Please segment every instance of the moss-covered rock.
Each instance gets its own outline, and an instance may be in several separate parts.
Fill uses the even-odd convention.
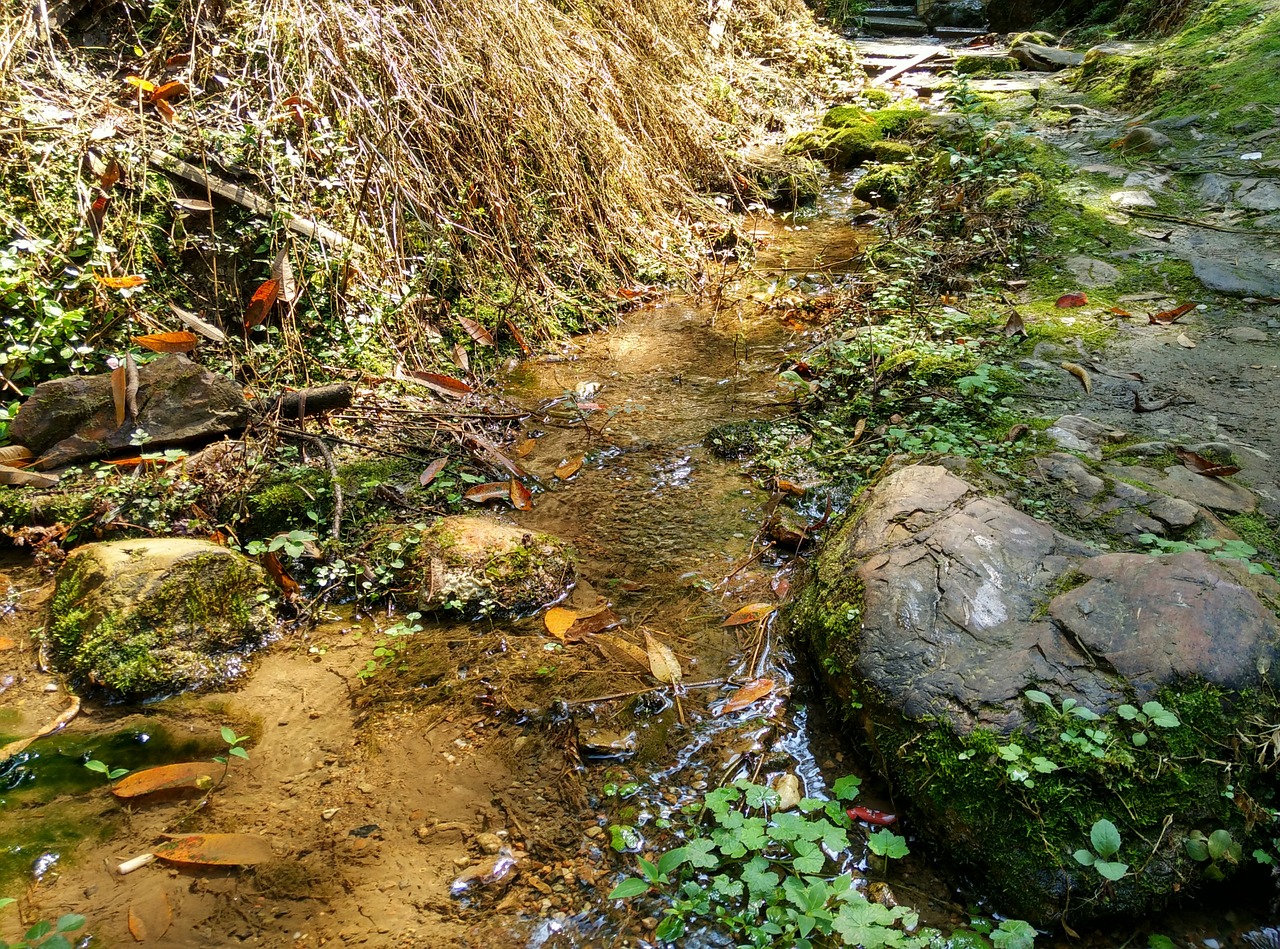
[[[576,573],[566,544],[551,535],[525,530],[482,516],[458,515],[438,519],[427,529],[417,546],[413,562],[418,588],[418,607],[425,612],[447,610],[490,615],[530,612],[559,599],[570,589]]]
[[[957,74],[970,75],[999,74],[1018,70],[1020,66],[1017,60],[1010,57],[1001,57],[966,55],[961,55],[956,58],[953,69]]]
[[[1242,869],[1226,860],[1198,860],[1187,842],[1221,829],[1245,850],[1270,846],[1275,833],[1268,811],[1280,802],[1270,738],[1280,714],[1275,691],[1280,650],[1280,585],[1200,555],[1102,554],[1015,510],[942,467],[920,466],[894,471],[862,495],[857,508],[826,544],[788,614],[792,628],[812,648],[834,700],[912,815],[914,827],[1001,911],[1043,924],[1151,912],[1194,890],[1202,880]],[[1121,846],[1112,860],[1128,866],[1114,883],[1074,856],[1091,848],[1090,830],[1102,818],[1119,827]]]
[[[1029,172],[1018,175],[1014,183],[993,189],[983,200],[984,210],[995,213],[1004,213],[1023,210],[1037,204],[1045,198],[1048,188],[1044,180],[1038,175]]]
[[[887,164],[900,164],[908,162],[915,157],[915,150],[909,143],[898,141],[881,141],[874,144],[872,151],[872,159],[878,163]]]
[[[272,635],[274,617],[265,597],[266,588],[261,570],[241,554],[202,540],[161,538],[89,544],[72,551],[59,572],[44,636],[54,666],[82,684],[104,688],[118,697],[135,699],[227,682],[243,670],[247,655]]]
[[[900,164],[887,164],[874,169],[865,175],[854,185],[853,192],[855,196],[877,207],[886,208],[896,207],[911,188],[913,180],[912,170],[908,166]]]

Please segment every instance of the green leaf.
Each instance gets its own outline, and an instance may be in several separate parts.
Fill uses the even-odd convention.
[[[54,927],[52,923],[46,920],[41,920],[32,926],[25,934],[24,939],[29,942],[40,938],[52,932]]]
[[[1103,818],[1095,822],[1090,831],[1090,838],[1094,851],[1103,858],[1110,857],[1119,851],[1121,844],[1121,839],[1117,828],[1110,820]]]
[[[87,920],[85,916],[78,914],[66,914],[58,918],[56,925],[56,932],[61,933],[71,932],[86,926]]]
[[[1219,829],[1212,832],[1208,837],[1207,848],[1210,858],[1216,861],[1229,854],[1233,840],[1231,834],[1224,829]]]
[[[801,873],[812,874],[821,873],[826,863],[826,855],[817,844],[806,840],[797,840],[794,845],[795,857],[792,864],[794,870]]]
[[[848,848],[850,843],[846,830],[824,821],[823,835],[820,842],[828,850],[833,853],[838,853]]]
[[[0,897],[0,909],[3,909],[17,902],[15,898]]]
[[[1086,721],[1098,721],[1102,717],[1088,708],[1081,706],[1072,709],[1071,714],[1080,719]]]
[[[888,858],[900,858],[909,855],[909,850],[904,837],[895,834],[887,829],[883,829],[870,835],[868,839],[868,845],[873,853]]]
[[[776,808],[780,800],[779,793],[767,786],[757,785],[747,781],[739,781],[734,783],[744,790],[744,800],[748,808],[755,810]]]
[[[1136,747],[1144,747],[1148,742],[1148,735],[1144,732],[1136,732],[1131,737],[1132,744]]]
[[[838,801],[854,801],[859,793],[861,779],[855,775],[848,775],[836,780],[832,787],[832,793]]]
[[[1125,875],[1129,868],[1128,864],[1120,862],[1113,862],[1102,860],[1097,860],[1094,865],[1095,869],[1105,878],[1110,881],[1117,881]]]
[[[681,937],[685,931],[685,920],[677,915],[668,915],[659,924],[654,933],[655,938],[661,941],[673,941]]]
[[[712,886],[714,891],[729,899],[740,899],[744,892],[744,885],[741,880],[732,878],[725,874],[719,874],[712,879]]]
[[[712,840],[705,838],[699,838],[689,842],[684,848],[688,862],[693,867],[700,869],[713,869],[717,867],[720,861],[714,853],[715,845]]]
[[[796,840],[805,836],[807,821],[803,816],[792,812],[786,812],[776,816],[774,823],[768,830],[769,837],[775,841],[784,843]]]
[[[1170,938],[1160,934],[1151,934],[1148,939],[1148,949],[1176,949],[1176,945]]]
[[[90,760],[84,763],[84,767],[88,770],[98,773],[107,774],[108,772],[108,766],[103,762],[96,760]]]
[[[227,744],[232,745],[237,744],[237,736],[234,730],[225,725],[221,727],[220,732],[222,738]]]
[[[1015,919],[1001,921],[999,928],[991,932],[991,940],[996,949],[1033,949],[1035,939],[1038,934],[1035,928],[1023,920]]]
[[[1262,865],[1273,866],[1276,862],[1274,856],[1259,848],[1254,850],[1252,856],[1257,863]]]
[[[831,925],[833,930],[841,935],[847,945],[860,946],[864,949],[879,949],[894,945],[899,941],[902,934],[892,928],[896,918],[892,911],[878,903],[871,903],[859,894],[858,901],[844,903]]]
[[[651,883],[656,882],[660,874],[656,865],[643,857],[637,857],[637,864],[644,878]]]
[[[238,745],[230,748],[229,753],[231,755],[247,760],[249,759],[249,754],[245,748]]]
[[[1197,830],[1192,832],[1184,841],[1184,847],[1189,857],[1193,860],[1201,862],[1205,861],[1209,859],[1209,850],[1207,844],[1207,840],[1201,832]]]
[[[744,857],[748,849],[733,830],[722,828],[716,828],[711,831],[711,840],[725,857],[733,859]]]
[[[1093,866],[1097,859],[1093,853],[1084,849],[1078,849],[1073,855],[1076,861],[1082,865],[1088,867]]]
[[[1031,762],[1037,772],[1042,773],[1050,773],[1059,769],[1058,765],[1052,761],[1041,756],[1036,756],[1031,759]]]
[[[1123,719],[1131,721],[1137,718],[1140,713],[1136,707],[1128,704],[1122,704],[1116,710],[1117,715]]]
[[[635,877],[624,879],[605,897],[610,900],[631,898],[649,892],[650,886],[645,880]]]
[[[687,861],[687,852],[685,848],[679,847],[666,852],[659,858],[656,869],[657,875],[662,876],[667,875]],[[646,877],[650,876],[647,871]]]
[[[730,812],[730,808],[741,796],[741,792],[732,785],[715,789],[706,794],[705,799],[706,806],[718,819],[723,817]]]
[[[754,899],[761,899],[770,895],[779,884],[779,875],[769,870],[769,860],[758,854],[743,866],[740,876],[750,895]]]
[[[1054,703],[1052,699],[1044,692],[1037,690],[1026,690],[1024,693],[1027,699],[1034,703],[1048,706],[1052,708]]]
[[[47,939],[39,944],[40,949],[72,949],[72,943],[64,936],[59,934],[51,936]]]

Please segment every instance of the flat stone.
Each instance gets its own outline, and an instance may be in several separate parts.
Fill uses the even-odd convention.
[[[1074,493],[1085,498],[1094,498],[1105,490],[1106,482],[1101,478],[1093,474],[1083,462],[1074,455],[1063,453],[1055,453],[1045,456],[1038,457],[1033,461],[1036,467],[1044,477],[1064,484]]]
[[[1142,172],[1134,172],[1126,177],[1123,183],[1124,189],[1134,189],[1143,188],[1158,191],[1166,190],[1171,182],[1171,176],[1167,174],[1158,174]]]
[[[928,25],[922,21],[913,18],[886,16],[864,16],[862,20],[863,29],[868,31],[881,33],[893,36],[905,36],[916,37],[925,36],[928,32]]]
[[[1254,327],[1233,327],[1226,330],[1223,335],[1227,338],[1237,342],[1267,342],[1270,337],[1265,331]]]
[[[1084,55],[1075,51],[1030,43],[1021,43],[1010,50],[1010,55],[1019,60],[1028,70],[1050,72],[1081,65],[1084,61]]]
[[[1269,213],[1274,212],[1280,212],[1280,184],[1270,180],[1256,179],[1246,179],[1239,184],[1236,190],[1235,197],[1236,202],[1246,209]]]
[[[1125,432],[1109,428],[1094,420],[1085,416],[1070,414],[1059,417],[1053,425],[1058,428],[1071,432],[1082,438],[1095,443],[1124,441],[1128,436]]]
[[[1239,259],[1230,261],[1210,256],[1194,255],[1190,259],[1194,274],[1206,288],[1225,294],[1263,297],[1280,296],[1280,272],[1269,269],[1265,264]]]
[[[1072,274],[1077,283],[1087,288],[1094,288],[1112,285],[1120,279],[1121,273],[1117,268],[1103,261],[1088,257],[1078,256],[1067,258],[1064,262],[1064,266],[1068,272]]]
[[[1091,164],[1082,167],[1080,171],[1086,173],[1104,175],[1110,178],[1118,180],[1126,177],[1128,173],[1127,169],[1115,165],[1107,164]]]
[[[1163,496],[1148,504],[1148,510],[1151,515],[1170,528],[1179,529],[1191,526],[1196,520],[1199,513],[1199,507],[1189,502],[1175,497]]]
[[[1045,431],[1045,435],[1055,442],[1058,446],[1069,451],[1077,451],[1094,460],[1100,460],[1102,456],[1100,448],[1094,443],[1082,438],[1075,433],[1056,426],[1052,426]]]
[[[1209,173],[1199,177],[1196,184],[1198,194],[1207,203],[1218,205],[1230,204],[1234,196],[1235,182],[1225,176],[1214,173]]]
[[[1222,479],[1199,475],[1182,466],[1172,466],[1165,470],[1165,478],[1152,486],[1161,492],[1213,510],[1229,513],[1247,513],[1255,509],[1257,502],[1255,495],[1247,489]]]
[[[1123,190],[1115,192],[1110,195],[1111,202],[1121,208],[1157,208],[1157,203],[1147,190]]]

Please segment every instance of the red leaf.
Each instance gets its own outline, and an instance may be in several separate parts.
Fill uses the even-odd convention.
[[[1056,307],[1061,308],[1069,308],[1078,307],[1086,305],[1088,301],[1087,296],[1084,292],[1073,292],[1062,295],[1056,302]]]
[[[1197,474],[1208,477],[1224,477],[1236,474],[1242,469],[1232,465],[1220,465],[1192,451],[1177,446],[1174,450],[1175,454],[1185,467]]]
[[[1181,317],[1190,311],[1195,309],[1196,305],[1194,302],[1188,302],[1171,309],[1149,316],[1149,324],[1166,325],[1174,323]]]
[[[183,81],[176,80],[165,83],[152,91],[150,94],[150,101],[154,103],[165,101],[176,96],[182,96],[189,95],[190,91],[187,85]]]
[[[459,316],[458,319],[460,324],[467,333],[474,341],[483,346],[494,347],[494,340],[491,334],[487,329],[477,322],[466,317]]]
[[[427,487],[447,465],[449,459],[446,455],[431,462],[419,477],[419,482],[422,487]]]
[[[112,789],[113,796],[125,799],[185,789],[197,789],[205,778],[211,782],[218,776],[222,769],[219,765],[207,761],[176,763],[142,770],[124,777]]]
[[[298,583],[287,573],[276,554],[270,550],[260,555],[260,563],[268,574],[281,590],[287,600],[292,601],[300,595],[300,588]]]
[[[513,505],[517,510],[528,511],[533,509],[532,491],[517,479],[513,477],[510,481],[509,490],[510,498]]]
[[[463,495],[466,499],[476,503],[483,503],[504,498],[510,498],[510,484],[506,482],[490,482],[476,485],[468,489]]]
[[[269,839],[255,835],[235,833],[191,835],[166,842],[154,848],[155,855],[167,861],[184,864],[229,866],[259,864],[269,862],[276,859]]]
[[[1128,311],[1118,306],[1110,306],[1107,311],[1122,318],[1132,318],[1132,314]]]
[[[436,393],[454,398],[462,398],[473,391],[472,387],[463,381],[447,375],[431,372],[411,370],[399,370],[400,374],[407,378],[420,383]]]
[[[518,326],[511,319],[505,318],[504,324],[525,356],[532,356],[532,350]]]
[[[121,167],[117,159],[113,158],[108,162],[104,171],[99,179],[99,185],[105,191],[109,190],[121,179]]]
[[[753,681],[738,689],[721,708],[717,714],[730,714],[748,707],[760,699],[770,694],[774,688],[774,680],[767,678],[762,678]]]
[[[727,627],[756,623],[774,611],[776,605],[767,603],[754,603],[740,608],[728,617],[721,625]]]
[[[848,808],[846,812],[850,819],[881,826],[885,826],[895,823],[897,819],[896,815],[875,809],[861,806]]]
[[[246,310],[243,322],[246,329],[250,329],[262,323],[266,318],[278,298],[280,282],[274,279],[268,279],[254,293]]]

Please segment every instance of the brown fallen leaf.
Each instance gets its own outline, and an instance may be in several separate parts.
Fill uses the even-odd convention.
[[[111,373],[111,384],[115,413],[117,429],[123,425],[127,414],[126,395],[126,370],[123,364],[116,367]]]
[[[285,599],[291,602],[297,599],[301,593],[300,585],[288,574],[275,552],[267,551],[260,555],[259,560],[266,573],[270,576],[282,593]]]
[[[10,465],[0,464],[0,484],[14,486],[41,487],[52,487],[58,484],[59,479],[55,476],[41,473],[23,470]]]
[[[511,318],[504,318],[504,324],[519,348],[526,357],[531,356],[533,351],[519,328]]]
[[[1187,302],[1171,309],[1160,312],[1149,316],[1149,323],[1159,325],[1168,325],[1174,323],[1185,314],[1195,309],[1197,305],[1193,302]]]
[[[1003,335],[1010,337],[1018,335],[1026,336],[1025,324],[1023,319],[1017,311],[1012,310],[1002,330]]]
[[[99,186],[104,191],[108,191],[120,180],[122,173],[122,169],[119,161],[115,158],[111,158],[107,163],[99,178]]]
[[[850,446],[855,445],[859,443],[865,432],[867,424],[867,419],[863,417],[856,422],[854,431],[850,440]]]
[[[1073,375],[1079,380],[1087,393],[1091,393],[1091,379],[1087,370],[1078,364],[1070,362],[1062,362],[1061,368]]]
[[[466,317],[459,316],[458,320],[460,324],[470,337],[477,343],[483,346],[490,347],[495,346],[492,334],[486,328],[476,321]]]
[[[301,287],[295,278],[294,272],[289,256],[290,246],[287,241],[277,254],[272,266],[271,277],[278,282],[279,288],[278,294],[280,300],[287,306],[292,306],[301,294]]]
[[[564,643],[568,631],[578,618],[578,613],[570,609],[558,606],[550,608],[544,616],[544,626],[551,635]]]
[[[275,859],[270,840],[256,835],[239,833],[199,834],[183,836],[160,845],[153,850],[156,857],[174,863],[196,865],[229,866],[262,864]]]
[[[154,105],[159,115],[167,122],[173,122],[176,118],[176,110],[166,99],[154,100]]]
[[[128,799],[181,790],[200,790],[217,778],[222,771],[221,766],[209,761],[199,762],[181,762],[150,768],[127,775],[111,788],[111,792],[117,798]]]
[[[510,481],[509,492],[511,502],[516,509],[522,511],[531,511],[534,507],[532,491],[516,478],[512,477]]]
[[[0,763],[19,753],[36,740],[51,734],[65,726],[79,713],[81,706],[81,699],[77,696],[71,696],[69,706],[62,712],[36,732],[26,738],[18,739],[0,747]]]
[[[106,211],[112,199],[106,196],[99,196],[92,203],[88,215],[88,220],[95,234],[99,232],[104,224]]]
[[[198,315],[184,309],[171,302],[167,305],[170,311],[195,332],[204,337],[218,343],[223,343],[227,342],[227,336],[222,330],[203,319]]]
[[[1173,450],[1176,456],[1183,465],[1195,473],[1207,477],[1224,477],[1236,474],[1241,470],[1238,466],[1216,463],[1188,449],[1177,447]]]
[[[1188,336],[1184,333],[1181,333],[1177,338],[1177,343],[1184,348],[1190,349],[1197,348],[1197,344]]]
[[[1064,294],[1058,298],[1055,304],[1057,308],[1071,308],[1083,306],[1088,303],[1087,295],[1083,292],[1072,292]]]
[[[127,84],[133,86],[139,93],[147,95],[154,93],[157,88],[156,84],[144,78],[134,75],[130,75],[125,77],[123,81]]]
[[[275,279],[268,279],[255,291],[245,312],[243,322],[246,329],[250,329],[262,323],[267,317],[278,297],[280,286],[279,281]]]
[[[737,690],[721,708],[716,714],[720,715],[729,714],[745,709],[773,691],[775,685],[774,680],[767,678],[761,678],[748,683]]]
[[[431,462],[424,471],[420,474],[419,479],[420,486],[425,487],[429,486],[432,482],[447,465],[449,460],[448,456],[443,456]]]
[[[510,498],[510,482],[490,482],[472,486],[464,494],[464,498],[476,503],[484,503],[495,500]]]
[[[438,394],[453,398],[463,398],[474,390],[465,382],[454,377],[439,373],[405,369],[397,365],[394,376],[419,383]]]
[[[1005,437],[1005,442],[1016,442],[1030,430],[1029,426],[1024,423],[1017,423],[1010,428]]]
[[[190,94],[190,90],[186,83],[179,80],[167,82],[151,91],[149,96],[150,102],[157,103],[181,96],[186,96]]]
[[[452,349],[455,363],[463,373],[468,373],[470,368],[469,357],[467,350],[460,342],[454,342]]]
[[[647,631],[644,631],[644,637],[650,672],[660,682],[678,687],[682,681],[682,671],[679,661],[671,649]]]
[[[807,490],[802,486],[786,479],[778,478],[775,484],[777,491],[797,497],[803,497]]]
[[[125,356],[125,402],[128,419],[136,419],[138,415],[137,397],[140,385],[140,381],[137,364],[131,353]]]
[[[0,447],[0,464],[7,465],[13,467],[20,467],[22,463],[28,461],[33,458],[33,453],[25,447],[20,445],[11,445]]]
[[[1110,306],[1107,311],[1123,319],[1133,318],[1133,314],[1126,310],[1118,306]]]
[[[128,911],[128,927],[131,934],[137,942],[142,943],[157,940],[166,934],[172,924],[172,909],[167,895],[162,891],[154,891],[144,895],[130,904]]]
[[[572,477],[582,468],[584,461],[584,455],[579,453],[565,459],[561,463],[555,470],[555,476],[561,480],[567,480]]]
[[[537,438],[526,437],[516,444],[513,450],[518,457],[526,457],[537,447]]]
[[[1090,362],[1089,366],[1094,372],[1111,377],[1131,381],[1136,381],[1140,382],[1144,381],[1144,377],[1141,373],[1119,370],[1114,370],[1097,362]]]
[[[195,334],[185,331],[173,331],[132,337],[132,342],[146,349],[161,353],[174,353],[187,352],[195,349],[198,339]]]
[[[567,642],[583,642],[607,629],[620,625],[620,618],[607,605],[599,609],[585,614],[580,614],[566,633]]]
[[[648,673],[650,669],[648,656],[643,649],[628,641],[612,635],[602,633],[593,636],[591,640],[605,658],[619,663],[624,666],[632,666],[641,672]]]
[[[758,622],[774,611],[776,605],[765,603],[754,603],[741,607],[722,622],[721,627],[730,627],[749,624]]]

